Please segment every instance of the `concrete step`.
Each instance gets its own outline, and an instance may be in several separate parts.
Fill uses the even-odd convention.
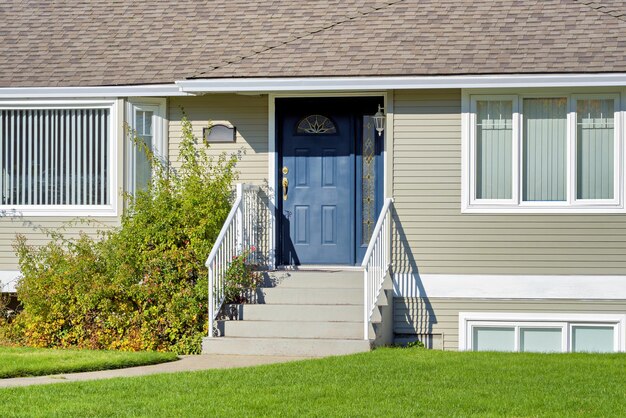
[[[340,268],[323,268],[321,269],[306,269],[302,270],[294,269],[274,270],[269,272],[270,274],[283,275],[288,275],[292,277],[363,277],[363,268],[357,268],[344,269]]]
[[[278,287],[276,288],[263,288],[258,290],[258,303],[273,304],[306,305],[363,305],[363,289],[347,288],[349,289],[339,288],[330,289],[326,288],[298,288]]]
[[[350,271],[344,272],[287,272],[280,271],[276,272],[270,272],[265,274],[263,287],[272,288],[288,287],[291,288],[363,288],[363,273],[359,271],[357,272]]]
[[[370,342],[366,340],[328,339],[300,339],[278,338],[247,338],[221,337],[209,338],[203,338],[202,349],[203,354],[259,355],[301,356],[316,357],[351,354],[370,350]]]
[[[363,321],[363,309],[362,305],[300,305],[278,304],[247,304],[238,306],[239,319],[246,321],[277,321],[284,320],[308,322],[311,321],[349,322],[356,322]]]
[[[222,325],[225,337],[276,338],[322,339],[363,339],[363,324],[358,322],[303,322],[284,320],[282,321],[223,321]]]

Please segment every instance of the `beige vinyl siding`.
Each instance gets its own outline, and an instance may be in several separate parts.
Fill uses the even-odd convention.
[[[266,95],[256,96],[250,96],[231,94],[211,94],[206,96],[171,98],[169,102],[169,156],[174,165],[178,165],[178,147],[181,137],[181,127],[182,109],[186,113],[193,126],[194,132],[198,138],[202,138],[202,131],[210,122],[227,121],[237,128],[237,137],[235,143],[215,143],[210,145],[211,154],[217,156],[223,152],[230,153],[245,152],[237,166],[240,173],[240,181],[262,185],[267,181],[269,164],[268,153],[268,99]]]
[[[28,243],[32,245],[45,245],[49,240],[45,231],[60,232],[68,238],[75,237],[82,233],[95,237],[98,231],[119,225],[119,216],[88,217],[84,216],[64,216],[60,211],[58,216],[14,216],[10,213],[0,213],[0,271],[19,271],[18,261],[13,248],[17,233],[23,235],[28,239]],[[124,112],[124,101],[120,99],[117,104],[117,175],[118,182],[117,212],[121,215],[123,203],[120,195],[123,188],[124,158],[124,134],[123,130]]]
[[[458,340],[459,312],[506,312],[515,313],[519,312],[530,313],[615,313],[624,314],[626,310],[626,300],[596,300],[592,301],[561,299],[546,299],[542,300],[528,299],[510,300],[506,299],[473,299],[451,298],[394,298],[394,332],[397,337],[417,334],[424,335],[434,334],[436,340],[441,342],[440,347],[447,350],[458,350]]]
[[[97,231],[115,226],[119,224],[119,217],[103,217],[91,218],[88,220],[84,217],[22,217],[0,217],[0,271],[4,270],[15,271],[19,270],[18,261],[13,248],[13,244],[17,234],[23,235],[27,238],[30,245],[44,245],[49,241],[47,236],[45,230],[61,232],[66,238],[77,237],[80,232],[93,237],[97,236]]]
[[[393,184],[393,195],[395,199],[394,258],[395,273],[411,273],[476,274],[626,274],[626,215],[618,214],[461,214],[461,90],[423,90],[419,91],[396,91],[394,95]]]

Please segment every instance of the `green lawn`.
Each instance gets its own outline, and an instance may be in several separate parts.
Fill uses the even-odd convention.
[[[380,349],[371,353],[251,368],[159,375],[143,377],[0,390],[0,416],[185,416],[383,416],[626,416],[626,355],[465,353],[430,351],[415,349]]]
[[[100,351],[94,350],[69,350],[41,349],[17,347],[0,347],[0,378],[45,375],[72,372],[78,372],[111,369],[159,363],[176,359],[175,355],[170,353],[142,352]]]

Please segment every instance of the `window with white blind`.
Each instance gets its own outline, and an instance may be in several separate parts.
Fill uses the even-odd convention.
[[[144,98],[139,101],[129,101],[127,108],[127,119],[132,133],[137,141],[141,141],[144,146],[139,146],[132,141],[128,142],[127,151],[128,155],[127,176],[128,190],[132,192],[143,189],[147,186],[152,179],[152,168],[145,149],[153,153],[157,160],[164,162],[167,158],[166,143],[165,101],[161,99],[154,99]]]
[[[30,215],[58,215],[93,214],[97,212],[114,212],[115,205],[114,176],[115,159],[113,155],[115,135],[112,103],[102,103],[55,106],[39,105],[12,105],[0,103],[0,210]]]
[[[624,211],[621,149],[624,140],[620,125],[620,94],[545,94],[539,95],[520,94],[516,95],[468,95],[464,120],[464,141],[468,142],[464,149],[463,212],[505,212],[512,211],[533,212],[568,211],[579,212]]]

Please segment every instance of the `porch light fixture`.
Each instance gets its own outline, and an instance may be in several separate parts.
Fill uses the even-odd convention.
[[[378,110],[373,117],[375,124],[375,128],[380,136],[381,136],[384,129],[385,121],[385,115],[383,112],[384,108],[379,105],[378,106]]]

